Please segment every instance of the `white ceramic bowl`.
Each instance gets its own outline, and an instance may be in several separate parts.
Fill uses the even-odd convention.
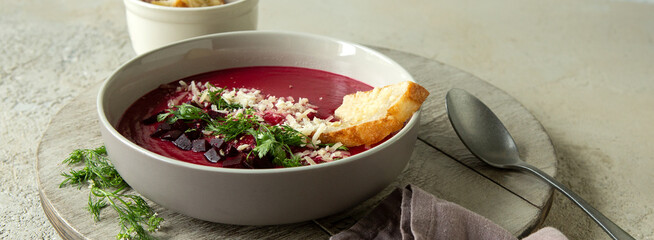
[[[185,8],[161,6],[144,2],[140,0],[124,0],[126,12],[126,21],[132,45],[138,55],[173,42],[193,37],[209,34],[232,31],[255,30],[257,25],[258,12],[257,5],[259,0],[226,0],[228,4],[208,7]]]
[[[409,161],[418,132],[419,117],[417,112],[408,122],[405,127],[392,138],[369,150],[348,158],[318,165],[279,169],[230,169],[196,165],[161,156],[136,145],[116,131],[116,127],[121,115],[138,98],[162,84],[200,73],[229,68],[248,66],[291,66],[317,69],[348,76],[374,86],[381,86],[402,81],[413,81],[411,75],[395,62],[382,54],[363,46],[325,37],[298,33],[255,31],[246,31],[203,36],[170,45],[134,58],[115,71],[102,86],[97,100],[102,136],[112,162],[123,178],[139,193],[166,208],[195,218],[222,223],[245,225],[266,225],[291,223],[324,217],[352,207],[376,194],[397,178]]]

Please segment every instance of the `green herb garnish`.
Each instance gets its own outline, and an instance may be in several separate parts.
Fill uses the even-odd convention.
[[[179,119],[190,120],[190,116],[195,117],[192,119],[199,119],[207,121],[207,125],[204,130],[223,137],[225,141],[231,141],[244,134],[251,134],[255,139],[257,146],[253,148],[253,152],[260,158],[267,156],[271,156],[274,165],[286,167],[292,167],[301,166],[301,159],[293,154],[290,146],[303,146],[308,142],[308,138],[296,130],[288,126],[273,126],[259,122],[258,117],[254,115],[254,109],[248,108],[235,115],[226,116],[226,118],[214,119],[199,113],[189,113],[197,110],[183,110],[193,107],[200,111],[203,110],[186,103],[169,109],[166,113],[159,115],[161,121],[174,122],[170,119]],[[187,114],[184,116],[177,116],[177,114]]]
[[[207,83],[208,90],[209,89],[215,88],[218,89],[213,91],[209,90],[206,91],[208,91],[209,101],[210,102],[217,107],[217,109],[223,110],[228,109],[226,110],[234,109],[243,108],[240,104],[236,103],[229,103],[222,98],[222,93],[225,89],[221,88],[218,88],[209,83]]]
[[[77,170],[72,170],[68,173],[62,173],[62,176],[66,178],[61,182],[60,187],[68,185],[76,185],[80,190],[82,186],[89,186],[90,190],[87,210],[92,214],[94,221],[100,221],[100,211],[109,206],[118,213],[121,226],[121,230],[116,237],[118,239],[153,239],[154,237],[149,234],[157,230],[164,219],[157,216],[144,199],[139,196],[125,193],[129,188],[129,185],[125,182],[108,160],[105,147],[102,146],[95,149],[78,149],[73,151],[68,158],[63,161],[64,164],[73,165],[84,163],[84,168]],[[143,228],[146,226],[147,230]]]
[[[169,123],[173,123],[179,120],[201,120],[210,121],[210,117],[204,110],[200,108],[187,103],[183,103],[183,104],[175,106],[166,110],[166,113],[159,114],[157,117],[157,121],[161,122],[165,120]]]
[[[270,157],[274,165],[285,167],[294,167],[302,165],[300,157],[293,154],[293,147],[302,147],[309,145],[315,148],[316,146],[312,144],[308,137],[289,126],[283,125],[277,125],[273,126],[260,121],[260,117],[256,115],[254,108],[244,108],[240,105],[235,103],[229,103],[221,97],[225,89],[216,87],[207,82],[205,91],[203,96],[208,96],[208,100],[211,104],[212,109],[226,110],[232,112],[225,117],[218,117],[214,119],[202,108],[186,103],[169,108],[165,113],[158,115],[158,121],[165,121],[169,123],[173,123],[179,120],[199,120],[203,121],[207,124],[202,131],[206,134],[212,134],[220,137],[227,141],[231,141],[243,135],[252,135],[256,141],[256,145],[249,154],[256,154],[258,158]],[[333,144],[320,144],[317,146],[333,146]],[[343,145],[337,150],[348,150]]]
[[[270,130],[280,142],[292,146],[302,146],[308,142],[308,137],[296,130],[286,125],[278,125],[274,126],[270,126]]]
[[[61,188],[67,184],[77,185],[79,189],[85,184],[90,184],[102,188],[122,188],[128,186],[120,176],[113,166],[108,161],[106,158],[106,150],[104,146],[94,149],[78,149],[73,151],[63,162],[68,165],[72,165],[84,162],[84,168],[77,170],[72,170],[68,173],[61,173],[65,178],[60,185]]]
[[[255,138],[257,145],[253,150],[260,159],[267,155],[272,156],[273,160],[273,164],[285,167],[294,167],[301,166],[300,158],[294,155],[290,146],[300,146],[304,144],[306,136],[295,130],[287,126],[272,126],[264,124],[260,124],[258,129],[249,129],[248,132]]]
[[[215,135],[222,135],[226,141],[232,140],[251,129],[259,124],[257,117],[253,115],[253,109],[246,109],[244,112],[236,115],[229,116],[225,119],[217,119],[211,120],[205,128],[205,130],[212,132]]]

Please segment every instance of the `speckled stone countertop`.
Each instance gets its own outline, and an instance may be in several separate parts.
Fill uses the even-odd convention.
[[[330,36],[364,44],[400,50],[436,60],[472,73],[512,95],[536,116],[550,135],[559,158],[559,168],[557,178],[638,239],[654,239],[654,170],[654,19],[654,3],[642,2],[591,0],[516,1],[502,0],[478,1],[386,1],[317,1],[261,0],[259,8],[259,28],[307,32]],[[121,64],[134,56],[126,29],[122,1],[98,0],[0,1],[0,139],[0,239],[55,239],[59,237],[47,220],[39,203],[34,164],[37,144],[51,117],[74,97],[100,81]],[[604,232],[578,208],[558,192],[544,224],[559,229],[571,239],[608,239]]]

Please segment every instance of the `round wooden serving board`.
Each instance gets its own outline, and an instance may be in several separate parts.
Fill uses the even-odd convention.
[[[553,188],[528,173],[495,169],[481,162],[466,150],[451,127],[445,109],[445,95],[450,88],[462,88],[474,94],[487,104],[507,126],[517,143],[523,159],[551,175],[556,176],[556,156],[548,135],[537,120],[518,102],[504,92],[468,73],[432,60],[399,51],[376,48],[405,67],[419,83],[432,93],[422,107],[421,128],[409,166],[397,180],[376,196],[354,208],[333,216],[301,223],[276,226],[236,226],[201,221],[175,213],[150,202],[155,209],[165,220],[160,231],[154,235],[162,239],[273,238],[322,239],[349,227],[395,188],[413,184],[441,198],[458,204],[484,216],[518,236],[529,234],[543,221],[550,207]],[[96,96],[99,84],[72,101],[55,116],[43,136],[37,151],[37,176],[42,206],[52,224],[64,239],[114,239],[120,228],[115,214],[110,210],[103,211],[101,221],[95,223],[86,208],[89,190],[72,187],[58,188],[63,178],[60,174],[70,169],[60,163],[76,148],[94,148],[102,145],[96,111]]]

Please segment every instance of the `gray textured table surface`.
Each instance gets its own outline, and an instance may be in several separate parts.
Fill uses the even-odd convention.
[[[648,3],[600,0],[546,1],[524,1],[496,0],[480,2],[458,1],[417,1],[410,6],[401,1],[318,1],[262,0],[260,6],[260,28],[312,32],[366,44],[390,48],[417,54],[449,64],[478,76],[511,94],[539,119],[551,136],[559,157],[560,171],[558,178],[639,239],[654,239],[654,193],[650,187],[653,183],[654,153],[654,70],[651,66],[654,61],[654,6]],[[134,56],[126,32],[122,2],[115,0],[84,1],[80,0],[24,1],[0,0],[0,238],[19,239],[59,238],[43,214],[38,198],[34,166],[36,145],[52,116],[75,97],[105,77],[120,64]],[[604,233],[576,207],[558,193],[545,224],[558,228],[573,239],[606,239]]]

